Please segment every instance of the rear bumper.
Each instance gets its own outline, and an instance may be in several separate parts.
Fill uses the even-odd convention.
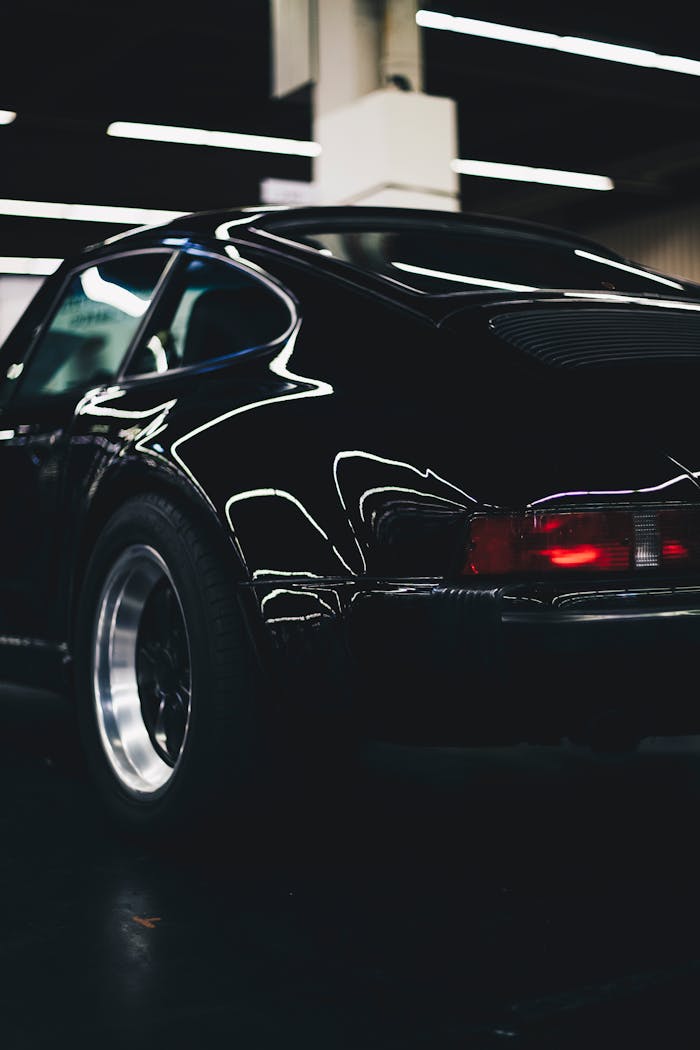
[[[601,585],[593,589],[564,590],[521,585],[499,590],[503,623],[520,624],[553,624],[564,625],[578,623],[630,624],[647,620],[659,623],[665,620],[692,619],[700,615],[700,584],[691,586],[660,583],[654,586],[630,588],[612,585]]]
[[[700,639],[700,580],[681,586],[669,579],[634,588],[610,579],[585,588],[526,583],[491,588],[418,584],[367,595],[355,605],[351,634],[353,653],[360,667],[364,713],[370,731],[377,737],[415,742],[457,744],[555,742],[567,737],[578,742],[594,741],[607,726],[632,737],[700,732],[700,700],[694,687]]]

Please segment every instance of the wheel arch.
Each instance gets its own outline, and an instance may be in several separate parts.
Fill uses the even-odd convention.
[[[247,570],[222,522],[211,505],[193,489],[186,492],[182,480],[164,473],[140,469],[138,465],[113,470],[105,476],[93,496],[72,547],[65,590],[66,597],[61,611],[63,622],[61,632],[67,641],[69,653],[73,651],[74,631],[78,599],[86,570],[98,537],[105,524],[128,499],[142,495],[159,495],[169,500],[192,519],[204,532],[225,563],[229,565],[236,583],[247,579]]]

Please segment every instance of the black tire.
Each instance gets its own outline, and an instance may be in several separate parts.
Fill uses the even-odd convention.
[[[82,584],[75,625],[74,652],[79,727],[89,768],[102,800],[122,827],[135,832],[191,834],[208,825],[244,795],[256,765],[260,732],[251,649],[236,596],[233,570],[189,515],[161,495],[148,494],[128,499],[104,526],[94,546]],[[189,674],[189,702],[183,686],[178,694],[178,732],[170,755],[170,737],[150,726],[145,711],[140,668],[146,601],[139,615],[134,654],[135,699],[131,698],[131,718],[137,722],[140,708],[142,724],[137,725],[146,753],[150,744],[163,767],[164,783],[153,789],[141,773],[142,766],[132,763],[117,726],[118,689],[104,691],[99,682],[112,682],[110,666],[116,649],[103,641],[110,617],[99,610],[109,608],[110,593],[118,594],[119,573],[140,565],[138,554],[148,566],[165,567],[165,582],[158,581],[161,590],[174,592],[178,602],[172,612],[172,595],[157,599],[168,602],[168,615],[148,613],[154,631],[162,631],[163,622],[175,625],[165,630],[178,635],[178,652],[184,651],[182,622],[189,659],[182,658],[179,681]],[[151,652],[164,652],[163,643],[152,643]],[[113,703],[104,703],[104,695],[115,698]],[[183,730],[183,710],[189,706]],[[163,713],[164,699],[157,710]]]

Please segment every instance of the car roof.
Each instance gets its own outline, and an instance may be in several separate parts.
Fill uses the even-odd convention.
[[[283,236],[297,230],[321,229],[327,224],[348,226],[357,225],[358,229],[383,226],[408,226],[412,224],[444,231],[477,230],[501,235],[528,236],[552,244],[601,250],[610,258],[618,254],[598,243],[570,231],[532,221],[479,213],[453,212],[439,210],[355,205],[294,207],[262,205],[251,205],[237,208],[195,212],[176,217],[163,224],[129,230],[92,247],[92,250],[117,242],[137,244],[150,237],[174,237],[208,241],[257,240],[260,234]]]
[[[108,253],[156,247],[194,247],[225,252],[226,244],[271,249],[307,262],[312,259],[315,267],[433,320],[445,312],[443,300],[452,301],[467,294],[473,302],[476,293],[452,290],[427,294],[383,274],[347,261],[329,258],[305,244],[302,235],[351,229],[354,224],[359,231],[419,227],[437,232],[472,232],[479,235],[531,240],[533,246],[583,250],[627,266],[630,260],[604,245],[570,231],[538,222],[488,214],[424,209],[356,205],[346,206],[322,205],[303,207],[249,205],[239,207],[182,214],[162,224],[133,228],[86,248],[76,257],[66,259],[59,272],[64,273],[77,264],[99,259]],[[685,291],[700,300],[700,286],[684,280]],[[489,299],[503,295],[502,291],[482,288],[478,294]],[[654,298],[664,298],[663,292],[652,293]]]

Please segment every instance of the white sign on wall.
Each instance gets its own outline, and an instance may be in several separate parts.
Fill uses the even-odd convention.
[[[260,199],[262,203],[273,205],[307,206],[319,203],[318,188],[315,183],[298,180],[290,180],[271,178],[261,180],[260,187]]]

